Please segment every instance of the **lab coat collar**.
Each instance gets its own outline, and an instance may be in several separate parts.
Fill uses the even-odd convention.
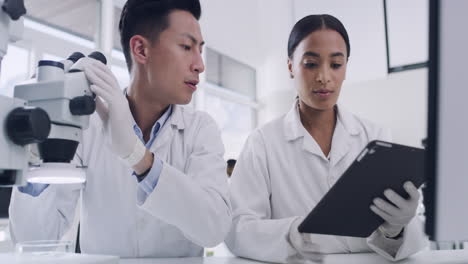
[[[185,128],[185,124],[182,111],[186,110],[181,106],[179,105],[173,105],[173,111],[171,116],[168,121],[169,121],[170,124],[175,126],[177,129],[182,130]]]
[[[337,120],[332,139],[332,143],[331,148],[329,155],[329,160],[332,166],[336,164],[349,152],[352,140],[353,133],[349,132],[351,130],[346,126],[348,126],[343,119],[343,114],[340,114],[340,112],[344,112],[340,109],[337,109],[338,115]]]
[[[172,112],[170,116],[169,115],[168,123],[175,126],[180,130],[185,128],[182,112],[184,110],[183,107],[182,107],[178,105],[172,105]],[[127,89],[129,88],[125,88],[123,91],[124,95],[127,96]],[[132,116],[133,121],[134,125],[136,123]]]
[[[165,126],[161,130],[160,134],[151,147],[150,151],[158,154],[158,157],[162,160],[167,160],[167,156],[169,152],[170,145],[171,139],[175,133],[174,126],[177,130],[181,130],[185,128],[185,125],[182,111],[186,110],[182,106],[178,105],[172,105],[172,113],[167,121]]]
[[[334,132],[332,142],[332,146],[329,157],[332,163],[337,163],[347,152],[349,148],[350,137],[357,135],[360,133],[357,127],[357,120],[353,115],[340,106],[337,106],[337,123]],[[286,115],[284,119],[284,133],[287,141],[293,141],[299,138],[303,138],[303,149],[314,154],[326,159],[318,144],[307,131],[303,126],[300,120],[298,105],[298,100],[295,101],[291,109]]]
[[[303,137],[302,144],[302,148],[306,151],[318,156],[326,160],[323,153],[318,144],[303,126],[300,120],[299,110],[298,105],[298,100],[296,99],[290,111],[286,115],[284,121],[284,133],[287,141],[293,141]]]
[[[298,99],[296,99],[293,104],[290,110],[286,115],[284,119],[284,133],[288,142],[304,136],[304,132],[308,132],[304,128],[300,120],[298,105]],[[354,136],[359,134],[360,132],[357,126],[357,121],[354,115],[342,107],[337,105],[337,121],[341,122],[344,128],[349,134]]]
[[[287,141],[292,141],[303,136],[304,136],[304,129],[302,124],[300,120],[298,109],[298,103],[297,99],[296,99],[293,104],[292,108],[290,110],[286,115],[284,119],[284,133]]]
[[[357,119],[352,113],[347,111],[345,108],[340,105],[337,105],[338,120],[340,120],[344,128],[350,135],[355,136],[359,134],[360,132],[358,125],[359,121]]]

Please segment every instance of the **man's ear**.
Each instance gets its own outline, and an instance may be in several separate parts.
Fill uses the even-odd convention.
[[[131,56],[136,63],[141,64],[146,64],[148,60],[148,50],[150,43],[146,38],[140,35],[135,35],[130,39],[129,44]]]

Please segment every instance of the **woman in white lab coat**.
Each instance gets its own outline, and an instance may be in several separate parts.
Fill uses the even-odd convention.
[[[386,221],[368,239],[299,233],[296,228],[303,219],[317,204],[368,142],[377,139],[389,141],[390,133],[377,125],[355,116],[336,104],[345,78],[350,49],[349,39],[345,28],[339,20],[329,15],[310,15],[297,22],[290,35],[288,45],[288,68],[298,96],[288,113],[256,130],[249,137],[239,158],[231,179],[231,200],[233,208],[233,224],[226,242],[233,253],[239,256],[265,261],[284,262],[294,259],[320,260],[322,253],[376,252],[389,260],[399,260],[417,252],[425,246],[427,241],[422,228],[422,223],[416,215],[420,197],[418,190],[409,182],[404,187],[411,197],[407,201],[391,190],[387,190],[384,195],[397,206],[392,205],[380,199],[376,199],[370,209]]]

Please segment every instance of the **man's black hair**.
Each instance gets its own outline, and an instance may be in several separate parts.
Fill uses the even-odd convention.
[[[175,10],[180,10],[190,12],[198,21],[201,15],[201,8],[199,0],[128,0],[125,4],[122,11],[119,24],[119,28],[122,47],[125,57],[128,69],[130,70],[132,66],[130,51],[130,39],[135,35],[141,35],[150,40],[151,41],[156,41],[159,36],[159,34],[169,27],[168,15]]]

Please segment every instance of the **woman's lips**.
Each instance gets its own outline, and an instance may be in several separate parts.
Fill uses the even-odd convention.
[[[314,92],[312,93],[320,98],[326,98],[330,97],[333,93],[333,91],[329,90],[320,90],[316,91],[312,91]]]

